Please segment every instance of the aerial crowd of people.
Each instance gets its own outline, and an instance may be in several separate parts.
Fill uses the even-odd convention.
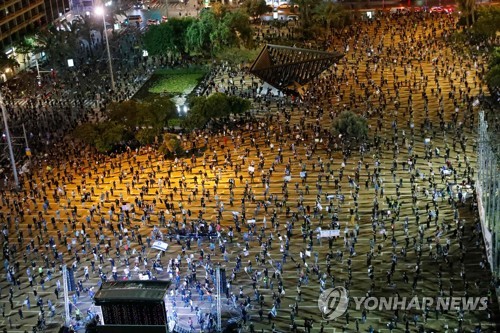
[[[455,15],[422,13],[382,14],[336,32],[325,45],[346,55],[312,82],[302,98],[282,95],[249,74],[245,66],[223,63],[214,65],[203,93],[221,91],[252,99],[252,112],[208,128],[180,134],[186,155],[167,158],[153,146],[102,155],[67,136],[67,130],[79,122],[103,119],[106,101],[128,99],[144,80],[160,60],[151,59],[118,76],[118,92],[103,84],[94,84],[96,72],[63,74],[44,97],[21,98],[18,91],[3,90],[11,122],[25,124],[40,153],[33,156],[30,171],[21,175],[21,188],[15,192],[9,179],[1,194],[1,216],[4,266],[1,297],[5,331],[17,325],[26,330],[24,311],[37,304],[38,327],[62,320],[62,265],[73,268],[77,289],[71,296],[72,325],[77,330],[98,314],[91,303],[99,284],[111,280],[168,279],[173,282],[169,292],[168,321],[188,331],[210,331],[216,329],[215,297],[224,297],[224,308],[240,320],[240,329],[250,331],[328,332],[332,326],[347,332],[374,331],[432,332],[496,331],[494,281],[490,277],[474,193],[477,104],[486,90],[482,82],[485,70],[483,55],[453,50],[451,36],[456,27]],[[477,312],[457,308],[455,314],[429,308],[379,312],[351,307],[336,321],[325,321],[318,313],[317,300],[322,291],[342,285],[353,296],[488,296],[487,311]],[[368,137],[360,142],[337,135],[330,126],[346,110],[365,116],[369,125]],[[215,269],[219,265],[227,270],[226,295],[215,295]],[[159,240],[169,244],[167,251],[157,251],[151,246]],[[286,29],[268,31],[271,40],[288,33]],[[138,42],[125,35],[123,50]],[[75,89],[76,97],[64,97]],[[98,94],[102,104],[93,103]]]

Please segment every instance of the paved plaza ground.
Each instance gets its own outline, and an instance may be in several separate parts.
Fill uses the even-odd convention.
[[[128,266],[132,280],[148,269],[158,279],[176,278],[175,259],[181,260],[175,308],[170,304],[169,313],[176,312],[180,322],[187,323],[189,317],[199,332],[196,310],[181,300],[182,289],[191,290],[193,303],[204,314],[215,306],[206,300],[214,286],[208,272],[216,263],[226,268],[237,308],[249,297],[248,318],[241,331],[291,332],[292,316],[300,331],[306,331],[305,322],[312,320],[312,332],[368,332],[370,327],[379,332],[405,332],[436,332],[473,331],[479,324],[484,332],[498,332],[498,303],[488,268],[483,267],[486,253],[478,229],[471,188],[476,166],[475,136],[478,107],[468,107],[481,90],[482,59],[449,48],[445,40],[454,27],[454,18],[445,16],[404,16],[357,23],[334,38],[330,49],[346,53],[340,63],[315,80],[301,101],[287,97],[257,97],[252,115],[221,130],[184,134],[186,149],[202,152],[196,158],[166,159],[152,147],[113,156],[102,156],[68,140],[57,145],[23,181],[23,191],[2,193],[4,263],[1,278],[0,328],[12,332],[30,331],[40,314],[37,298],[41,298],[50,332],[63,320],[62,290],[57,300],[55,290],[61,282],[60,265],[74,266],[82,288],[79,297],[70,297],[85,317],[91,305],[88,289],[96,291],[103,274],[113,281],[113,270],[121,281]],[[379,310],[362,311],[352,301],[345,315],[331,321],[324,321],[317,303],[322,283],[325,289],[343,285],[353,297],[422,297],[453,296],[488,297],[488,310],[438,312],[431,309]],[[340,144],[329,143],[327,133],[333,120],[346,108],[369,118],[369,144],[342,151]],[[212,82],[216,90],[251,95],[252,82],[260,82],[241,69],[222,66]],[[176,238],[175,230],[190,229],[200,215],[217,230],[216,221],[220,221],[220,239]],[[158,256],[147,239],[157,236],[158,227],[169,247],[164,256]],[[341,232],[337,239],[316,239],[316,228],[331,229],[332,225]],[[19,284],[12,287],[12,306],[9,300],[9,283],[6,272],[10,265]],[[202,302],[194,282],[183,285],[184,279],[195,273],[204,293]],[[128,223],[120,209],[127,204],[135,209]],[[50,270],[53,278],[40,285],[39,266],[45,279]],[[158,258],[164,270],[156,272],[151,265]],[[255,178],[249,176],[248,166],[255,166]],[[56,306],[53,315],[47,305],[49,299]],[[223,298],[230,308],[234,300]],[[26,271],[29,266],[33,275],[29,279]],[[460,201],[458,191],[467,196]],[[166,223],[160,223],[162,210]],[[228,237],[231,227],[235,237]]]

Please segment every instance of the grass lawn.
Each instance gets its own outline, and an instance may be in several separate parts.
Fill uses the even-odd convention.
[[[149,93],[161,93],[166,92],[172,94],[181,94],[188,93],[195,88],[198,83],[203,77],[205,73],[201,71],[197,72],[178,74],[165,74],[160,77],[149,89]]]
[[[191,66],[193,67],[181,68],[162,68],[155,71],[154,76],[157,77],[148,90],[149,93],[161,93],[166,92],[172,95],[181,94],[187,94],[191,92],[208,71],[208,68],[201,66]]]

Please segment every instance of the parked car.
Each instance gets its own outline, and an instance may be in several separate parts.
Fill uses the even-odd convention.
[[[294,5],[287,3],[285,3],[280,5],[279,4],[278,9],[289,9],[293,8],[298,9],[299,6],[298,5]]]
[[[142,17],[139,15],[128,15],[125,21],[125,24],[129,24],[136,23],[134,24],[139,25],[142,21]]]
[[[444,6],[444,11],[449,14],[452,14],[455,10],[455,8],[451,6],[446,6],[445,8]]]
[[[430,13],[442,13],[446,12],[444,8],[440,6],[435,6],[430,8]]]

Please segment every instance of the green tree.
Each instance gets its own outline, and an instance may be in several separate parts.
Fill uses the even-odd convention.
[[[487,7],[482,7],[478,12],[478,17],[477,21],[473,24],[472,31],[475,37],[480,41],[485,40],[489,38],[494,38],[500,30],[500,8],[496,6],[489,6]]]
[[[160,97],[154,96],[140,102],[134,100],[130,100],[121,102],[113,102],[108,105],[108,116],[110,120],[125,125],[128,129],[133,130],[143,126],[152,127],[158,135],[166,124],[167,124],[168,120],[176,116],[177,112],[175,105],[168,97]]]
[[[499,48],[498,46],[494,48],[490,55],[489,66],[489,68],[491,68],[497,65],[500,65],[500,46]]]
[[[268,12],[272,11],[271,7],[267,5],[265,0],[246,0],[242,5],[242,7],[249,16],[255,19]]]
[[[228,7],[221,2],[216,2],[212,4],[212,6],[209,11],[213,13],[217,19],[221,19],[225,16],[228,11]]]
[[[217,23],[216,17],[212,11],[203,11],[200,15],[199,19],[193,22],[188,28],[186,32],[186,46],[189,53],[202,54],[210,54],[212,50],[211,43],[211,38],[210,36],[212,31],[215,30]]]
[[[186,47],[187,38],[186,34],[188,29],[196,19],[189,17],[185,18],[173,18],[159,25],[153,25],[147,30],[143,37],[143,41],[146,49],[150,55],[167,55],[168,53],[185,55],[187,51],[187,45]]]
[[[247,15],[240,11],[233,12],[228,10],[223,6],[219,6],[202,12],[198,20],[193,21],[186,31],[186,50],[190,53],[214,56],[225,49],[234,46],[241,44],[250,45],[253,37],[251,26]]]
[[[57,67],[58,65],[65,64],[67,59],[71,58],[75,58],[79,49],[79,35],[77,27],[80,23],[74,22],[72,25],[71,31],[57,30],[53,27],[48,30],[43,31],[37,35],[38,42],[46,44],[45,52],[48,54],[48,59],[52,67]]]
[[[236,96],[228,96],[228,100],[230,112],[234,114],[240,114],[244,113],[250,109],[251,104],[249,100],[247,99],[240,98]]]
[[[146,32],[143,37],[144,46],[145,48],[151,56],[166,55],[175,47],[172,42],[173,30],[173,26],[166,24],[169,22],[158,25],[154,25],[150,26]]]
[[[128,100],[121,102],[113,102],[108,105],[108,116],[110,120],[115,122],[119,122],[123,124],[127,127],[132,129],[136,127],[141,125],[140,121],[141,117],[139,109],[139,103],[134,100]]]
[[[159,133],[162,129],[167,124],[168,120],[173,118],[177,116],[177,110],[174,102],[170,98],[166,97],[156,97],[143,102],[139,103],[138,107],[139,111],[139,124],[145,126],[150,126],[157,130]]]
[[[211,47],[211,55],[213,56],[227,47],[234,44],[235,40],[235,36],[231,32],[230,27],[221,20],[217,20],[213,26],[209,34],[209,38]]]
[[[103,153],[111,151],[117,145],[131,139],[132,137],[129,131],[124,127],[126,126],[110,121],[93,124],[94,123],[85,123],[77,127],[73,132],[74,137],[81,140],[85,143],[95,147],[98,151]]]
[[[227,117],[232,114],[240,114],[246,112],[250,106],[250,101],[234,96],[229,96],[222,93],[216,93],[206,97],[194,97],[189,101],[191,108],[184,122],[184,126],[191,129],[196,128],[204,128],[210,120]]]
[[[206,102],[206,97],[195,97],[190,100],[190,110],[187,115],[183,123],[183,126],[189,129],[202,128],[206,125],[209,120],[207,115],[205,106]]]
[[[23,57],[23,63],[25,66],[29,59],[28,60],[29,55],[34,53],[36,49],[37,49],[33,38],[28,36],[25,36],[17,42],[14,45],[16,53],[21,54]]]
[[[485,79],[491,91],[495,91],[499,89],[500,89],[500,64],[489,69],[487,74],[486,75]]]
[[[89,145],[93,145],[99,134],[96,124],[90,123],[84,123],[78,126],[77,126],[73,132],[73,137],[74,137]]]
[[[368,125],[367,120],[363,117],[358,115],[353,112],[349,111],[343,111],[333,124],[332,131],[334,135],[338,134],[342,135],[342,139],[348,142],[354,142],[359,143],[367,138],[368,130]]]
[[[55,53],[57,52],[57,48],[56,41],[54,33],[50,31],[51,30],[46,28],[27,38],[32,40],[34,45],[35,45],[33,53],[38,53],[45,52],[46,58],[49,59],[53,58]]]
[[[129,133],[123,125],[112,122],[104,122],[97,124],[97,128],[99,131],[99,135],[96,139],[94,143],[95,148],[100,152],[104,153],[109,152],[116,146],[122,143],[127,140],[132,139]]]
[[[160,147],[159,150],[161,153],[172,156],[177,156],[182,154],[183,153],[183,149],[182,144],[178,136],[178,135],[171,133],[165,133],[163,137],[163,142]]]
[[[476,22],[475,21],[475,15],[476,1],[474,0],[458,0],[457,3],[460,10],[463,16],[465,16],[466,20],[466,26],[470,28],[470,18],[472,18],[472,23]]]
[[[144,145],[153,144],[158,136],[158,134],[154,129],[146,128],[142,128],[136,132],[135,135],[135,139],[142,145]]]
[[[204,104],[205,116],[210,119],[214,118],[218,118],[228,116],[231,112],[229,101],[229,97],[222,93],[214,93],[207,98]]]
[[[330,1],[323,1],[314,8],[314,17],[315,21],[320,23],[326,30],[326,35],[328,36],[332,33],[333,29],[342,29],[346,26],[351,23],[351,13],[345,7],[340,4],[337,4]]]
[[[298,11],[299,11],[300,18],[299,22],[303,37],[307,39],[314,36],[313,26],[314,20],[314,13],[316,8],[321,2],[321,0],[292,0],[293,4],[299,5]]]
[[[247,14],[240,10],[227,13],[224,18],[224,23],[229,29],[234,40],[229,43],[231,45],[238,45],[242,44],[246,47],[252,47],[253,37],[253,31],[250,23],[248,14]]]

